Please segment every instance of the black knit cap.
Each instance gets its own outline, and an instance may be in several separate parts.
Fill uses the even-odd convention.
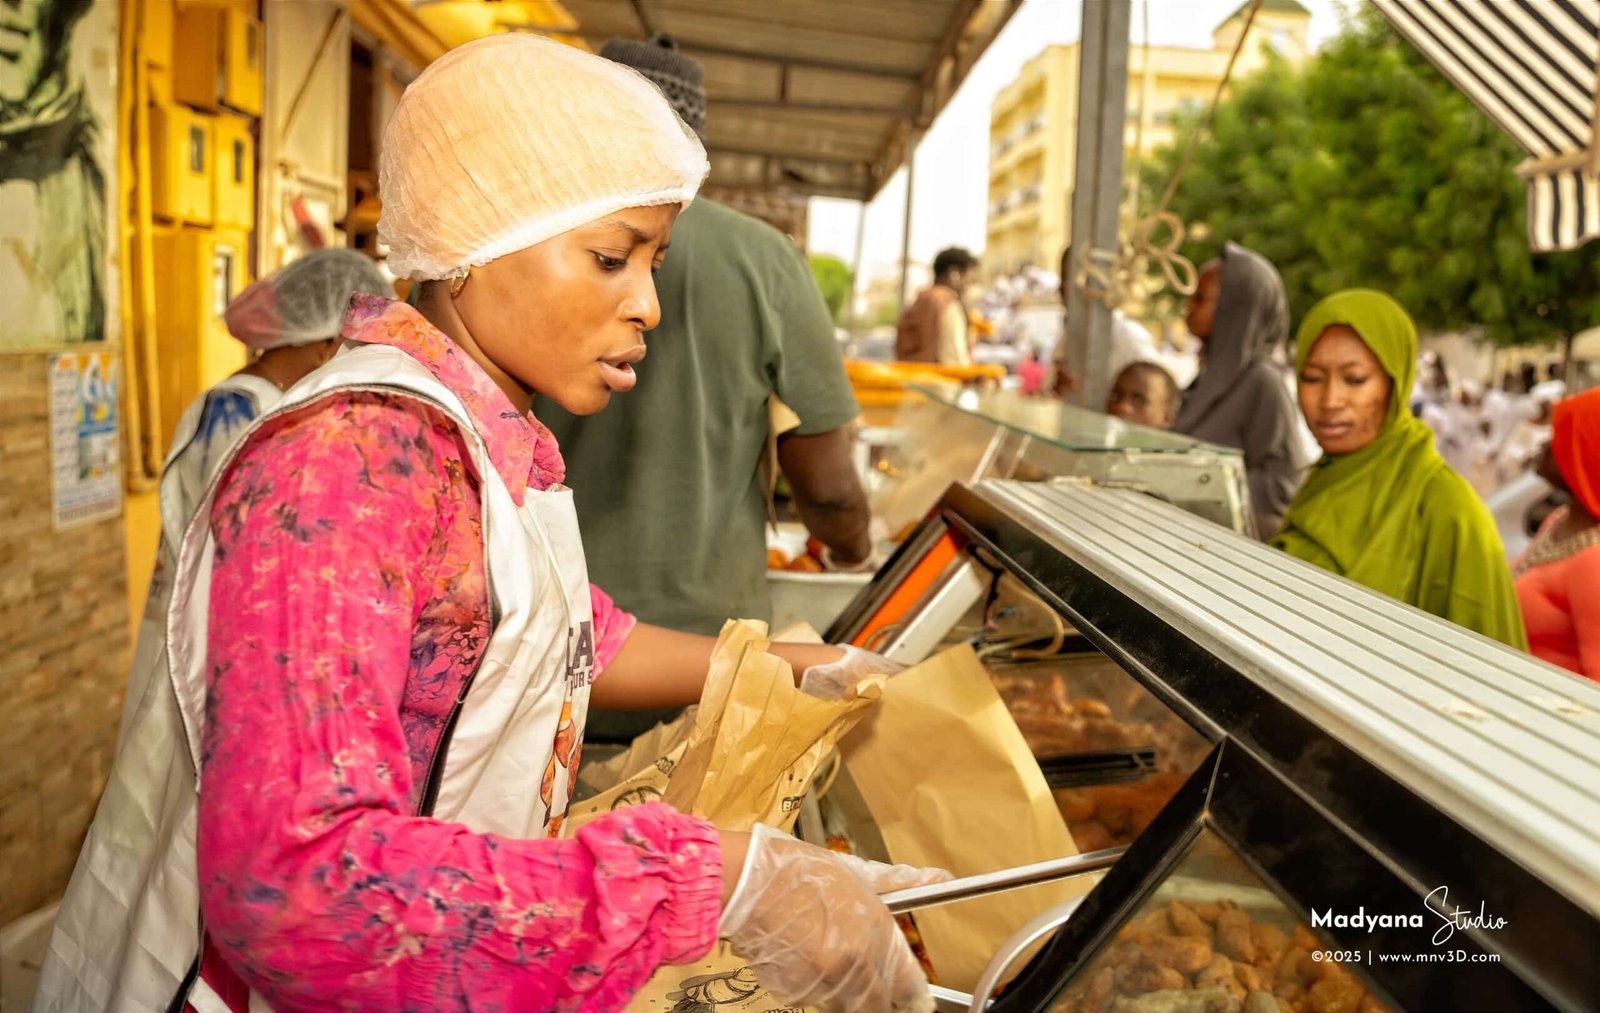
[[[603,58],[631,67],[652,81],[663,93],[674,110],[703,141],[705,130],[706,102],[703,71],[699,63],[679,52],[677,42],[666,33],[658,33],[645,41],[615,38],[606,42],[600,53]]]

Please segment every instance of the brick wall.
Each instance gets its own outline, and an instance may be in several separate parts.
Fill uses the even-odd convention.
[[[64,888],[109,769],[130,657],[123,528],[120,517],[52,531],[46,354],[0,354],[0,691],[6,713],[0,721],[0,926],[58,896]]]

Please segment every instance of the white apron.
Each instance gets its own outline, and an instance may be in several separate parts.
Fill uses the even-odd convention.
[[[231,456],[232,446],[220,446],[218,440],[242,435],[250,421],[275,407],[284,395],[274,383],[250,374],[233,374],[206,391],[186,408],[180,418],[162,473],[158,495],[162,528],[156,558],[138,633],[117,741],[126,736],[129,724],[156,673],[165,678],[167,670],[166,619],[177,562],[177,553],[197,502],[203,497],[222,462]],[[204,408],[214,395],[241,394],[252,402],[248,415],[232,422],[224,433],[199,432]]]
[[[570,489],[527,490],[519,509],[495,469],[468,412],[445,386],[405,352],[381,344],[346,347],[327,365],[296,385],[272,413],[257,420],[253,429],[339,390],[373,390],[416,397],[449,414],[463,434],[481,485],[486,566],[492,615],[490,639],[452,725],[446,725],[421,809],[436,818],[515,838],[554,836],[567,809],[594,670],[593,631],[586,571]],[[183,538],[168,621],[169,678],[152,679],[136,705],[55,924],[31,1009],[38,1011],[165,1010],[174,1002],[197,960],[200,938],[196,851],[197,769],[205,701],[206,628],[212,551],[209,518],[216,487],[213,479]],[[186,998],[203,1013],[226,1008],[202,982]],[[266,1006],[253,995],[252,1011]]]

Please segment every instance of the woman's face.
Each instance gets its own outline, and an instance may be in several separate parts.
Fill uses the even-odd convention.
[[[662,260],[679,205],[628,208],[474,269],[452,305],[469,338],[462,343],[486,369],[519,408],[527,410],[534,394],[548,397],[573,414],[589,415],[607,406],[611,393],[628,391],[638,379],[632,364],[645,357],[644,333],[657,325],[660,313],[653,277]]]
[[[1213,321],[1219,295],[1223,263],[1219,260],[1212,260],[1203,266],[1198,276],[1196,291],[1187,299],[1185,317],[1187,330],[1204,344],[1208,342],[1213,330]]]
[[[1378,437],[1386,420],[1393,383],[1376,357],[1354,329],[1338,323],[1323,330],[1300,369],[1298,391],[1300,405],[1315,438],[1324,451],[1331,455],[1349,454],[1364,448]]]

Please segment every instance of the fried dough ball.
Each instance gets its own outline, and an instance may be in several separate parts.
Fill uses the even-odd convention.
[[[1243,1004],[1241,1013],[1286,1013],[1276,997],[1269,992],[1262,990],[1252,990],[1247,996]]]
[[[1247,963],[1254,963],[1257,957],[1257,948],[1253,939],[1253,922],[1243,910],[1234,907],[1220,913],[1216,922],[1216,938],[1218,948],[1231,958]]]
[[[1310,1013],[1358,1013],[1362,1001],[1366,993],[1365,988],[1351,975],[1338,969],[1336,965],[1328,965],[1333,972],[1311,986],[1307,992]]]
[[[1174,933],[1178,935],[1197,936],[1209,938],[1211,934],[1211,927],[1190,907],[1175,900],[1169,904],[1168,912]]]
[[[1121,991],[1127,993],[1137,993],[1164,990],[1182,990],[1186,983],[1183,974],[1171,967],[1144,961],[1130,966],[1118,973],[1118,984]]]
[[[1251,938],[1257,954],[1256,963],[1267,962],[1275,965],[1289,946],[1289,936],[1277,926],[1267,922],[1258,922],[1251,925]]]
[[[1192,974],[1207,967],[1212,962],[1213,948],[1210,940],[1191,936],[1167,936],[1152,941],[1146,950],[1149,958],[1155,962],[1174,969],[1185,975]]]

